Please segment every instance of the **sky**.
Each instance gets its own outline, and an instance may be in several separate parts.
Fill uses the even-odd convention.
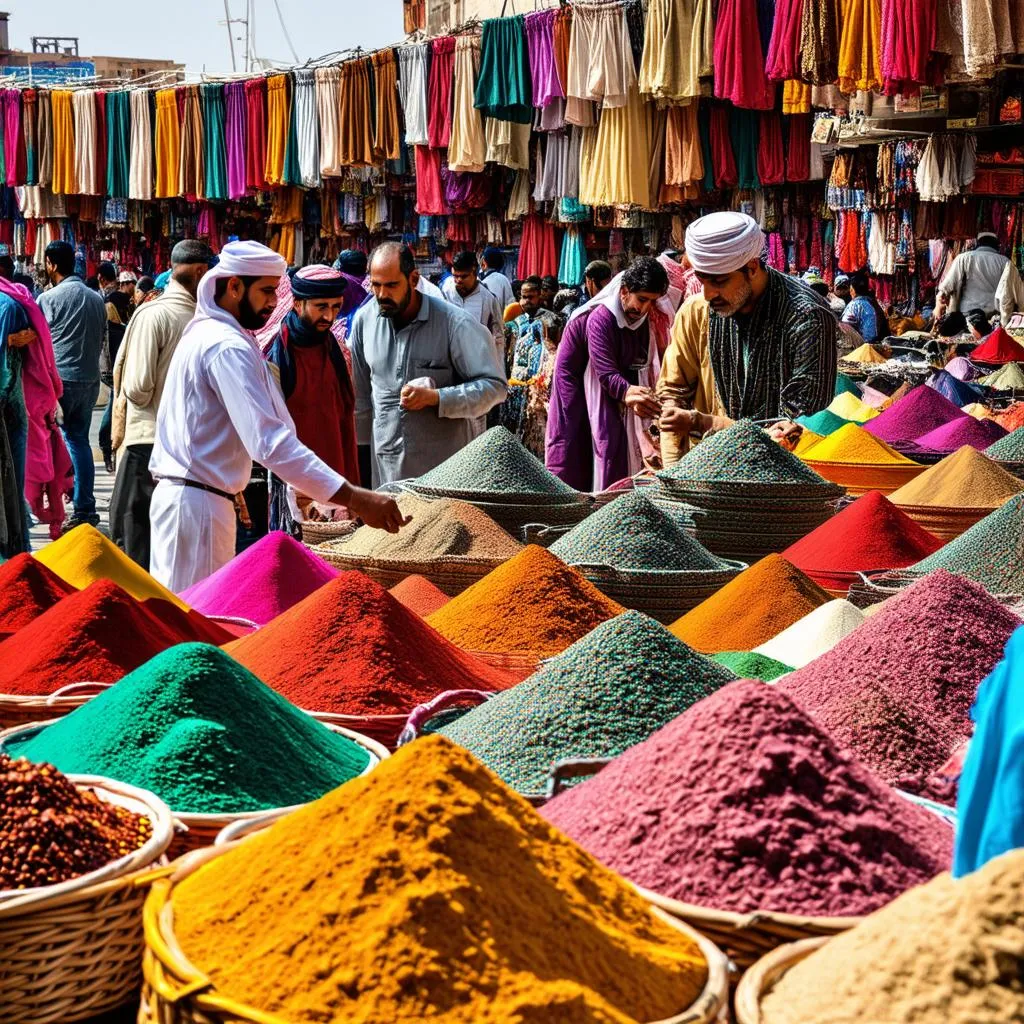
[[[154,3],[112,4],[84,3],[79,0],[47,0],[43,3],[23,0],[0,0],[0,8],[10,11],[9,31],[12,48],[30,50],[32,36],[79,36],[79,54],[162,58],[185,63],[189,72],[226,73],[231,67],[223,0],[160,0]],[[359,46],[370,49],[402,40],[402,0],[278,0],[290,38],[301,62],[329,52]],[[254,0],[256,48],[258,56],[291,64],[293,60],[272,0]],[[246,0],[229,0],[232,18],[245,16]],[[235,42],[239,71],[243,70],[243,43]],[[235,25],[235,36],[243,35],[245,26]]]

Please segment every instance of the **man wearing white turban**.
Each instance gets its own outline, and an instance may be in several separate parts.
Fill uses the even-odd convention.
[[[322,502],[343,505],[369,525],[395,532],[406,522],[393,498],[355,487],[298,440],[293,420],[251,332],[267,324],[276,304],[278,281],[286,269],[285,261],[270,249],[255,242],[233,242],[223,248],[219,262],[199,282],[195,316],[187,326],[171,362],[157,419],[155,444],[149,470],[157,481],[150,512],[152,535],[150,571],[164,585],[178,593],[224,566],[235,554],[235,497],[250,480],[253,458],[302,493]]]
[[[670,465],[685,451],[685,440],[691,433],[701,435],[743,417],[761,421],[794,419],[824,409],[834,397],[839,325],[827,302],[799,279],[788,277],[766,266],[762,258],[764,235],[756,220],[742,213],[725,211],[701,217],[687,227],[685,243],[687,257],[702,284],[702,293],[683,304],[673,326],[672,339],[663,361],[657,392],[664,406],[659,425],[663,433],[662,457]],[[705,409],[694,403],[699,395]],[[713,378],[714,394],[707,386]]]

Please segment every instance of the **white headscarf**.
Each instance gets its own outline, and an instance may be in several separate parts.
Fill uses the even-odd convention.
[[[695,272],[713,275],[722,275],[732,273],[761,256],[765,245],[764,233],[755,219],[744,213],[729,211],[720,211],[698,218],[687,227],[685,235],[685,252]]]
[[[196,312],[188,328],[208,320],[215,320],[240,332],[244,331],[235,318],[215,302],[216,283],[218,279],[236,276],[267,277],[279,278],[287,272],[287,264],[284,258],[262,244],[252,241],[229,242],[221,250],[218,263],[203,276],[198,286]]]

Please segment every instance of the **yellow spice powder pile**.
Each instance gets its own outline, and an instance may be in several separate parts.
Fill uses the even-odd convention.
[[[188,960],[211,977],[217,992],[292,1022],[488,1024],[641,1024],[678,1014],[694,1002],[707,980],[707,964],[694,941],[653,915],[644,901],[624,882],[550,825],[465,751],[437,735],[414,741],[370,773],[291,815],[198,870],[173,893],[174,930]]]
[[[861,925],[835,938],[787,972],[762,1002],[762,1024],[866,1024],[873,1021],[906,1024],[989,1024],[1024,1020],[1024,848],[994,859],[977,872],[955,881],[947,872],[910,891],[867,918]]]

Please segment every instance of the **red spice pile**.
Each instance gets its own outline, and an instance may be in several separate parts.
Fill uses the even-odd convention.
[[[783,557],[828,590],[847,590],[853,573],[904,568],[915,564],[943,546],[943,541],[927,531],[878,491],[870,491],[783,552]]]
[[[30,555],[23,552],[0,566],[0,634],[12,633],[26,625],[68,595],[75,593],[75,589]]]
[[[139,602],[110,580],[100,580],[60,601],[0,644],[0,693],[27,695],[46,695],[68,684],[86,681],[114,682],[167,648],[184,642],[203,642],[219,645],[231,639],[230,635],[195,613],[188,614],[169,602],[157,599]]]
[[[377,583],[360,572],[345,572],[253,634],[230,644],[224,649],[252,672],[302,709],[354,715],[402,714],[442,692],[455,689],[500,690],[514,684],[515,678],[459,650]]]
[[[390,593],[406,607],[424,618],[444,607],[451,598],[424,576],[414,574],[409,576],[390,589]]]

